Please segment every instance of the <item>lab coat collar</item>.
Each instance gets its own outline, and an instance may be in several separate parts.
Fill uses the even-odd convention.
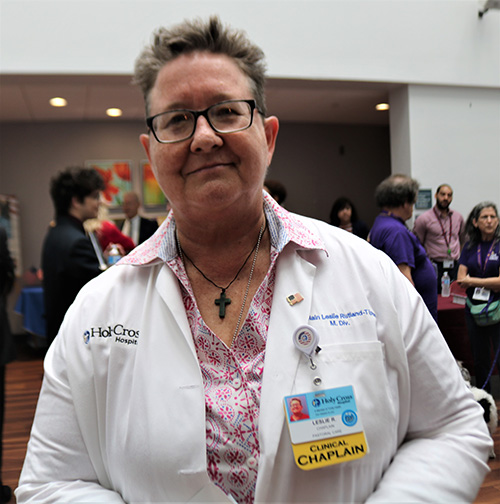
[[[320,237],[307,228],[296,215],[289,212],[278,204],[267,192],[263,191],[263,205],[268,225],[272,245],[280,254],[289,242],[293,242],[305,249],[319,249],[327,251]],[[175,218],[172,211],[154,235],[145,242],[137,247],[120,261],[120,264],[149,265],[159,262],[167,262],[178,256],[175,235]]]

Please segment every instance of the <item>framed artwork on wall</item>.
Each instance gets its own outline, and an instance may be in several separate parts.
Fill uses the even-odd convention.
[[[89,160],[84,162],[86,167],[93,168],[99,172],[103,178],[105,183],[105,189],[103,192],[103,197],[108,205],[110,212],[116,211],[120,211],[123,201],[123,195],[127,192],[132,191],[132,162],[129,160]]]
[[[418,210],[427,210],[431,208],[432,208],[432,193],[431,189],[420,189],[417,196],[417,200],[415,204],[415,209]]]
[[[164,212],[166,207],[167,200],[156,180],[149,162],[148,160],[142,160],[140,163],[141,171],[142,193],[142,199],[144,210],[153,212],[158,211]]]

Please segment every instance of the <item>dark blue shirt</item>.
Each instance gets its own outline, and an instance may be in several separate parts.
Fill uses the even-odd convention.
[[[492,252],[489,257],[487,257],[493,241],[486,242],[482,241],[478,245],[470,247],[469,241],[465,245],[460,255],[459,263],[467,267],[469,276],[474,277],[481,278],[498,277],[500,269],[500,241],[496,242],[493,247]],[[472,300],[473,293],[475,288],[467,288],[467,297],[475,304],[485,302]],[[495,292],[491,291],[490,298],[491,302],[500,298],[500,292]],[[480,263],[478,259],[478,246],[479,249]]]

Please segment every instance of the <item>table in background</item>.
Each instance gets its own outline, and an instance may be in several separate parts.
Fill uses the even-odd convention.
[[[446,340],[450,349],[457,360],[463,361],[463,365],[473,374],[473,358],[465,321],[465,305],[453,303],[453,296],[445,297],[438,295],[438,324],[442,333]]]
[[[45,338],[46,336],[46,332],[44,312],[44,305],[43,288],[40,286],[29,286],[22,289],[16,303],[14,310],[17,313],[23,316],[23,328],[28,332],[38,337]]]

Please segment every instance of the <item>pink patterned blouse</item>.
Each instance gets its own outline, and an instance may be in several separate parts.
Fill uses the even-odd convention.
[[[246,318],[231,347],[227,347],[205,323],[200,313],[182,261],[177,252],[175,236],[175,219],[171,213],[154,237],[124,258],[122,262],[132,264],[144,264],[161,259],[166,262],[180,282],[184,305],[195,345],[204,382],[206,414],[207,470],[213,482],[239,503],[253,503],[257,476],[259,456],[259,436],[258,429],[261,389],[266,343],[275,279],[275,267],[278,256],[288,242],[293,241],[305,248],[324,248],[322,243],[301,223],[265,193],[264,198],[264,209],[271,237],[270,267],[266,276],[253,298]]]

